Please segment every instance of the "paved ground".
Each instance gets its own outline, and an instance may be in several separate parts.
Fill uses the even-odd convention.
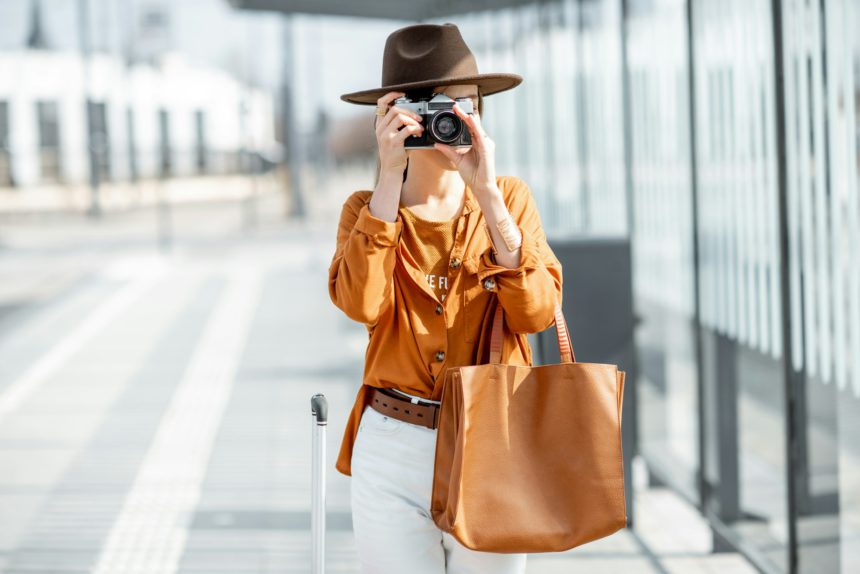
[[[316,195],[310,203],[315,218],[305,225],[285,222],[279,195],[265,195],[257,204],[228,202],[173,207],[168,226],[158,224],[157,212],[146,209],[117,213],[95,224],[79,216],[29,217],[0,227],[0,573],[309,573],[310,477],[310,396],[325,393],[332,413],[328,434],[328,573],[357,573],[349,509],[349,482],[333,468],[347,413],[359,385],[366,334],[329,302],[325,275],[334,247],[335,218],[346,191],[337,196]],[[528,574],[573,573],[754,572],[737,554],[710,555],[710,534],[696,514],[669,491],[643,488],[636,490],[637,527],[567,553],[530,556]]]

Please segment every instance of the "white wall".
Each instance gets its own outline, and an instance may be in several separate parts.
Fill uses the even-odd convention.
[[[126,112],[130,106],[134,111],[134,132],[138,171],[141,177],[156,177],[159,167],[159,109],[166,109],[170,114],[169,131],[174,173],[180,175],[196,173],[195,131],[195,110],[204,111],[206,147],[211,152],[235,153],[242,147],[245,136],[253,143],[252,149],[265,150],[274,145],[274,110],[271,95],[260,90],[247,88],[223,71],[190,66],[178,55],[167,56],[160,67],[142,65],[127,69],[119,58],[105,54],[97,54],[91,60],[89,85],[92,101],[106,103],[106,108],[113,179],[124,180],[130,176]],[[0,53],[0,69],[11,71],[0,76],[0,100],[9,101],[10,139],[13,170],[19,186],[33,185],[41,183],[37,106],[39,100],[56,101],[58,105],[64,181],[72,183],[86,181],[89,171],[85,114],[84,69],[78,53],[22,50]],[[241,110],[242,97],[247,98],[248,132],[243,132]],[[223,167],[216,164],[211,167],[216,171]]]

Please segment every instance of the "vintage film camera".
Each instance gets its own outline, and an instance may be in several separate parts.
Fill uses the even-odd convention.
[[[455,147],[463,147],[472,145],[471,135],[468,128],[452,109],[455,101],[466,114],[473,114],[473,108],[472,99],[467,97],[454,99],[442,93],[434,94],[429,98],[420,98],[415,102],[407,96],[400,97],[392,103],[397,106],[413,111],[423,117],[422,125],[426,128],[420,135],[414,134],[406,138],[404,147],[414,149],[432,149],[435,142],[446,144]]]

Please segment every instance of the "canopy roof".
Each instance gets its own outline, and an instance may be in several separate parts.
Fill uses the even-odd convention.
[[[526,0],[422,0],[411,2],[399,0],[229,0],[234,7],[241,9],[324,15],[346,16],[417,21],[488,10],[504,8],[526,3]]]

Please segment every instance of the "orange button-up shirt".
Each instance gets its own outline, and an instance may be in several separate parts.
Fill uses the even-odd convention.
[[[520,267],[510,268],[495,263],[495,247],[476,198],[467,185],[465,205],[457,221],[455,239],[449,262],[448,296],[442,302],[401,240],[403,205],[393,223],[373,216],[368,208],[373,191],[359,190],[349,196],[343,206],[338,228],[335,253],[329,269],[328,286],[332,302],[350,318],[366,325],[369,337],[363,379],[345,428],[335,469],[350,477],[352,450],[370,386],[400,389],[409,394],[441,401],[445,368],[481,364],[489,361],[489,338],[495,306],[501,303],[504,313],[503,364],[532,365],[532,352],[526,334],[540,332],[554,324],[554,307],[562,302],[562,266],[548,244],[534,199],[527,185],[515,176],[499,176],[496,180],[507,207],[522,235]]]

